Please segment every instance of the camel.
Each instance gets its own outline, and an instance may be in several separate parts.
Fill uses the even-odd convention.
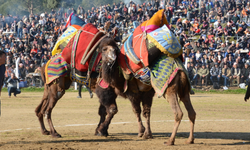
[[[102,65],[99,76],[100,77],[91,79],[90,87],[92,91],[94,91],[99,99],[100,104],[99,109],[100,120],[95,132],[95,135],[108,136],[108,128],[114,115],[118,112],[116,101],[117,96],[119,95],[130,100],[133,110],[136,115],[139,129],[138,136],[147,139],[152,138],[152,134],[150,126],[150,118],[152,102],[155,92],[151,85],[147,85],[136,79],[126,80],[123,75],[117,60],[118,56],[119,50],[113,38],[107,37],[100,42],[98,51],[102,54]],[[185,142],[189,144],[194,143],[194,138],[193,133],[196,114],[192,106],[189,93],[190,91],[190,84],[186,75],[183,71],[179,71],[163,95],[168,100],[175,115],[175,120],[174,129],[169,140],[165,143],[168,145],[174,145],[176,134],[183,115],[183,113],[178,102],[178,96],[185,106],[188,112],[191,126],[189,139]],[[45,85],[44,94],[42,100],[35,110],[36,114],[40,123],[42,135],[50,135],[53,137],[62,137],[55,129],[52,122],[51,115],[53,109],[60,98],[65,94],[65,90],[69,88],[72,82],[69,76],[70,72],[70,68],[67,76],[59,77],[53,82]],[[153,47],[148,50],[149,54],[148,58],[150,63],[163,54],[157,47]],[[97,84],[99,79],[103,79],[109,86],[106,88],[101,87]],[[50,128],[50,132],[45,128],[43,116],[47,119]],[[45,65],[42,68],[42,78],[45,84],[46,82],[45,73]],[[141,117],[141,111],[146,120],[146,126],[144,127]],[[124,83],[127,82],[128,88],[125,92],[124,88]],[[143,110],[142,111],[140,104],[142,103]]]
[[[150,127],[150,114],[152,103],[153,98],[155,93],[153,88],[149,85],[144,84],[136,78],[127,81],[128,83],[128,90],[124,93],[124,86],[125,79],[121,73],[120,74],[121,70],[117,61],[117,57],[118,51],[110,51],[107,56],[106,49],[99,49],[101,50],[103,62],[101,76],[109,85],[109,89],[103,89],[97,86],[95,91],[101,103],[99,109],[100,121],[96,130],[96,135],[102,135],[107,136],[108,134],[107,130],[111,120],[117,112],[117,106],[115,100],[118,94],[119,95],[130,100],[135,114],[136,115],[139,128],[138,136],[147,139],[152,137],[152,133]],[[180,107],[178,97],[183,104],[188,112],[188,116],[190,121],[190,132],[188,140],[185,142],[188,144],[194,143],[194,126],[196,115],[190,100],[190,84],[187,75],[182,71],[178,71],[177,74],[165,92],[164,96],[170,104],[171,107],[174,113],[175,119],[174,128],[170,138],[165,144],[168,145],[174,145],[175,139],[176,134],[182,118],[183,117],[183,113]],[[154,48],[149,49],[149,63],[156,59],[160,55],[164,55],[156,47],[152,47]],[[141,111],[143,115],[146,119],[146,126],[144,127],[142,122],[141,115]],[[102,102],[109,103],[110,107],[106,107]],[[107,63],[111,61],[116,60],[113,64]],[[140,104],[142,102],[143,112],[141,109]]]
[[[42,66],[41,71],[42,80],[44,81],[44,92],[43,97],[39,105],[36,107],[35,112],[40,124],[42,134],[45,135],[50,135],[57,138],[62,136],[55,130],[55,129],[53,125],[51,116],[53,108],[54,108],[58,100],[65,94],[65,90],[69,89],[70,85],[71,85],[72,81],[70,77],[70,65],[68,64],[69,71],[68,69],[67,74],[67,76],[61,76],[49,84],[46,84],[45,71],[45,65]],[[114,51],[119,49],[116,44],[113,38],[114,37],[106,37],[100,41],[100,48],[105,49],[108,51]],[[95,89],[97,78],[94,78],[91,80],[90,87],[93,92]],[[50,130],[49,132],[46,128],[45,128],[43,116],[47,119]],[[105,107],[110,107],[108,103]]]

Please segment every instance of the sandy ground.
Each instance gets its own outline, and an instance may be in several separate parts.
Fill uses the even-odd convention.
[[[110,136],[106,138],[104,137],[94,136],[94,131],[99,120],[98,111],[99,103],[96,95],[90,100],[88,93],[83,93],[83,99],[76,98],[77,92],[66,93],[64,97],[58,102],[52,114],[53,122],[57,130],[63,137],[58,139],[52,138],[41,134],[39,124],[34,112],[35,108],[39,103],[42,96],[42,92],[31,92],[29,93],[23,93],[17,97],[8,98],[7,93],[2,93],[1,102],[2,100],[2,113],[0,119],[0,149],[92,149],[122,149],[126,150],[133,149],[208,149],[250,149],[250,102],[245,103],[243,99],[244,95],[202,94],[197,94],[191,97],[192,102],[197,114],[197,118],[195,126],[195,144],[189,145],[185,145],[184,143],[188,136],[190,127],[186,110],[181,102],[181,106],[184,113],[183,119],[178,131],[176,138],[175,146],[167,146],[162,143],[168,140],[173,129],[173,114],[167,101],[162,98],[155,98],[153,103],[151,119],[151,127],[154,139],[145,140],[137,137],[137,125],[135,115],[134,115],[129,101],[118,97],[117,101],[119,112],[113,119],[109,129]]]

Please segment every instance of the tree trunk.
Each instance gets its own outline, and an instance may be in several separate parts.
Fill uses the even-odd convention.
[[[30,10],[30,14],[33,14],[33,1],[31,1]]]

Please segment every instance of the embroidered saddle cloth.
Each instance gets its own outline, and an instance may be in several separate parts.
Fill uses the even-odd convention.
[[[187,76],[187,72],[185,68],[182,63],[182,62],[179,58],[175,58],[169,57],[165,55],[163,55],[158,59],[156,60],[150,68],[151,70],[151,84],[158,96],[159,97],[163,96],[163,95],[171,82],[172,82],[178,71],[180,70],[184,71]]]
[[[163,26],[153,31],[148,34],[147,35],[147,40],[148,38],[149,42],[153,42],[156,47],[163,53],[171,57],[177,58],[178,56],[182,54],[182,49],[180,44],[178,40],[175,36],[169,29],[166,25],[163,25]]]
[[[52,56],[53,56],[57,54],[62,52],[62,50],[66,47],[70,40],[77,32],[81,27],[82,26],[76,25],[71,25],[73,26],[69,26],[65,32],[60,36],[55,45],[52,51]]]

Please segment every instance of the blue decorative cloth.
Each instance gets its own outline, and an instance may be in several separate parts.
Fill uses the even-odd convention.
[[[147,38],[151,41],[149,42],[153,42],[158,49],[165,54],[169,55],[168,56],[176,58],[177,57],[182,53],[182,48],[178,40],[175,36],[168,28],[166,25],[161,26],[163,27],[157,29],[153,31],[148,34],[147,33]]]

